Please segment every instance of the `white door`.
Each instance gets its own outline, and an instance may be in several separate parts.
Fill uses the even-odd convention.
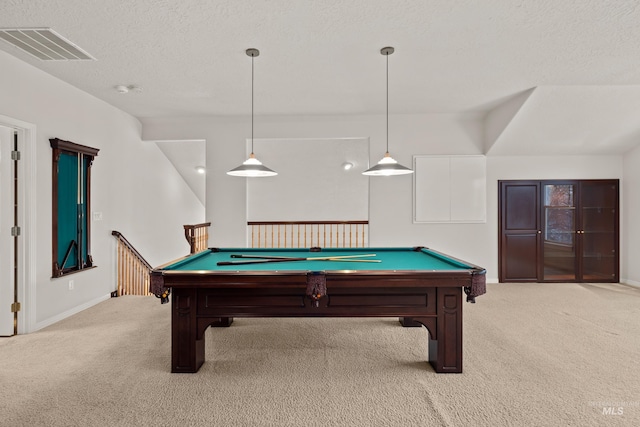
[[[0,125],[0,336],[10,336],[14,334],[14,315],[11,310],[11,305],[14,301],[15,296],[14,287],[14,239],[11,233],[11,229],[14,224],[14,172],[11,154],[14,144],[14,130]]]

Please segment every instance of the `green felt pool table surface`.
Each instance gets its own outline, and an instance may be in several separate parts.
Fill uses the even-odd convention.
[[[349,271],[358,270],[407,272],[420,271],[456,271],[474,269],[476,266],[429,249],[420,247],[414,248],[326,248],[319,251],[311,251],[307,249],[274,249],[218,248],[210,249],[190,256],[160,268],[166,272],[207,271],[211,272],[270,271]],[[281,262],[263,262],[242,264],[250,260],[242,258],[233,258],[232,255],[243,255],[265,257],[269,256],[303,258],[357,256],[348,260],[317,260]],[[218,262],[239,262],[232,265],[217,265]]]

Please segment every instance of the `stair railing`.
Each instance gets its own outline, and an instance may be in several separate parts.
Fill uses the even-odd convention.
[[[123,235],[119,232],[114,230],[111,234],[117,238],[117,296],[128,295],[154,295],[149,292],[150,273],[152,267]]]

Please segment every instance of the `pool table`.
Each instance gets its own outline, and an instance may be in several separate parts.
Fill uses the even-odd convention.
[[[214,248],[176,260],[151,271],[150,291],[165,300],[170,292],[172,297],[171,372],[197,372],[204,361],[204,332],[209,327],[230,327],[234,317],[398,317],[401,325],[407,327],[425,326],[428,331],[429,361],[437,373],[462,373],[462,311],[463,291],[469,303],[485,292],[485,269],[425,247],[401,248],[340,248],[280,249]]]

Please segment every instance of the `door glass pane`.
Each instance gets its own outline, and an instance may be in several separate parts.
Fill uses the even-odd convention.
[[[615,281],[617,276],[617,220],[618,216],[617,207],[617,187],[611,183],[599,182],[583,183],[582,217],[583,241],[582,249],[583,269],[583,281]]]
[[[574,185],[568,184],[549,184],[544,186],[543,247],[544,280],[572,281],[576,279],[575,211],[574,196]]]

